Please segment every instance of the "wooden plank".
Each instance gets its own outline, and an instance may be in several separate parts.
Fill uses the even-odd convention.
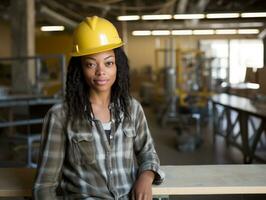
[[[162,170],[165,172],[166,176],[164,183],[158,186],[153,186],[153,195],[198,195],[221,194],[266,194],[266,165],[199,165],[195,165],[193,166],[162,166]]]
[[[223,194],[266,194],[266,165],[187,165],[185,166],[162,166],[162,170],[165,172],[166,176],[164,183],[158,186],[153,185],[153,195],[200,195]],[[20,168],[0,168],[0,197],[30,197],[32,189],[36,169]]]
[[[30,197],[32,192],[32,188],[36,169],[24,168],[0,168],[0,197]]]

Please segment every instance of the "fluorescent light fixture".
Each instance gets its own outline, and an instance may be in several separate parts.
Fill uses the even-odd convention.
[[[266,17],[266,12],[251,12],[247,13],[242,13],[241,16],[243,18],[251,18],[262,17]]]
[[[177,14],[172,17],[175,19],[181,19],[179,20],[188,19],[202,19],[206,16],[203,14]]]
[[[41,31],[62,31],[66,28],[64,26],[41,26]]]
[[[146,30],[138,30],[132,31],[132,35],[135,36],[152,36],[150,35],[157,36],[161,36],[174,35],[178,36],[187,35],[214,35],[214,34],[219,35],[223,35],[246,34],[259,34],[259,29],[215,29],[203,29],[195,30],[186,29],[182,30],[171,30],[173,31],[167,30],[152,30],[154,31]]]
[[[257,83],[246,83],[247,88],[250,89],[259,89],[260,87],[261,86]]]
[[[170,31],[168,30],[154,30],[150,33],[153,35],[159,35],[157,36],[162,35],[170,35]]]
[[[236,18],[240,17],[240,14],[238,13],[213,13],[209,14],[206,14],[206,18],[210,19],[214,19],[227,18]]]
[[[258,34],[259,33],[259,29],[238,29],[238,34]]]
[[[214,34],[214,30],[212,29],[206,29],[204,30],[193,30],[193,35],[213,35]]]
[[[151,35],[151,31],[147,30],[135,30],[137,31],[133,31],[132,34],[132,35],[137,36],[147,36]]]
[[[171,34],[172,32],[172,35],[192,35],[192,30],[172,30]]]
[[[241,28],[248,27],[263,27],[264,25],[264,23],[262,22],[248,22],[244,23],[236,23],[239,25],[237,26]]]
[[[142,20],[165,20],[172,19],[172,15],[168,15],[164,14],[166,15],[142,15]]]
[[[219,34],[218,35],[220,34],[222,35],[231,34],[237,34],[237,30],[235,29],[217,29],[215,32],[215,34]]]
[[[117,20],[122,21],[133,21],[141,19],[140,18],[140,16],[136,15],[129,15],[125,16],[119,16],[118,15]]]

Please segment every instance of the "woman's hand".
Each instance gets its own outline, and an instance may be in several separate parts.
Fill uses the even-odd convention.
[[[132,196],[133,194],[133,199],[138,200],[151,200],[152,198],[152,184],[155,175],[153,171],[145,171],[143,172],[142,172],[136,181],[134,186]]]

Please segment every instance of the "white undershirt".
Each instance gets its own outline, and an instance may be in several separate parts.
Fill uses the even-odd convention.
[[[111,130],[111,120],[110,122],[102,123],[103,129],[106,130]]]

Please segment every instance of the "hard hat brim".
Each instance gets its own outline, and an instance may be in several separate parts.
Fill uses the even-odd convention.
[[[99,48],[90,49],[78,52],[72,52],[69,54],[73,57],[85,56],[86,55],[94,54],[102,52],[107,51],[123,46],[124,44],[123,42],[119,42],[121,43],[108,45],[97,47]]]

